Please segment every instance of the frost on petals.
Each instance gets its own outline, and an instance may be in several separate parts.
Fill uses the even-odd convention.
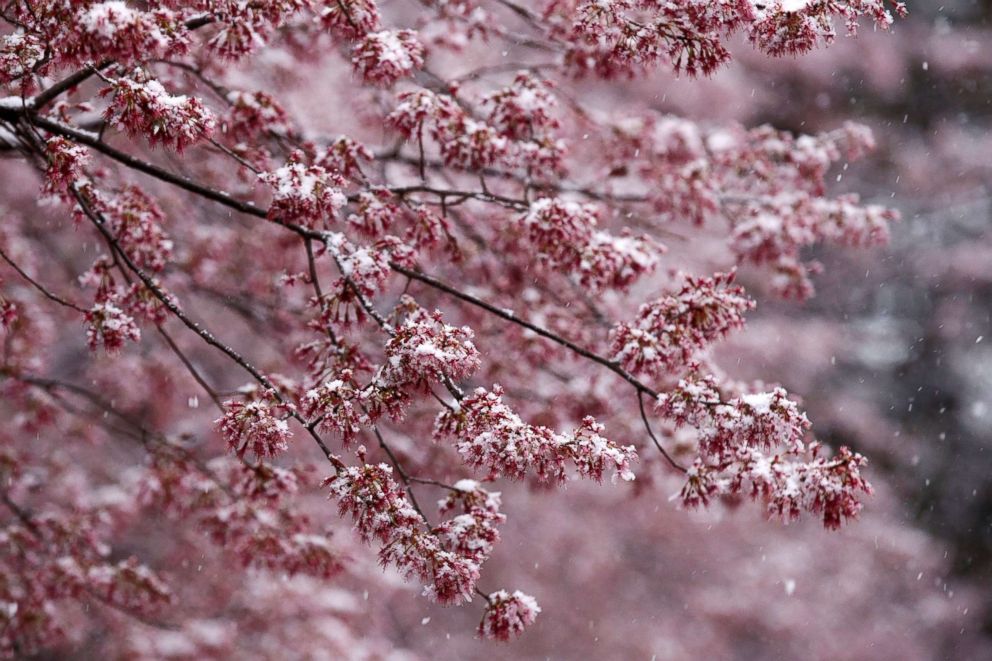
[[[224,415],[214,422],[227,441],[228,449],[240,457],[251,454],[259,458],[274,457],[288,449],[288,440],[292,435],[287,422],[279,414],[278,408],[262,400],[242,402],[229,400],[224,403]]]
[[[489,601],[478,629],[479,636],[485,639],[493,639],[503,641],[508,641],[512,638],[518,636],[529,626],[533,624],[541,610],[534,598],[519,591],[515,591],[511,594],[504,590],[500,590],[487,596]]]
[[[369,33],[356,45],[352,59],[355,69],[368,82],[389,87],[398,80],[407,76],[424,65],[424,49],[413,30],[387,31]]]
[[[628,370],[662,376],[686,366],[697,352],[701,351],[714,341],[725,336],[729,331],[744,326],[744,313],[754,307],[753,301],[746,297],[742,288],[732,285],[734,274],[715,274],[709,278],[684,275],[681,287],[678,292],[640,307],[636,322],[618,324],[611,332],[611,346],[613,357]]]

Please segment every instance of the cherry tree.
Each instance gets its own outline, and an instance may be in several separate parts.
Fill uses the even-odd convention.
[[[115,656],[203,658],[251,648],[268,655],[299,642],[352,657],[374,657],[389,649],[381,606],[358,618],[357,595],[394,590],[393,578],[412,583],[433,603],[474,607],[479,637],[507,641],[555,611],[539,604],[526,585],[490,585],[485,570],[508,524],[529,512],[503,510],[502,489],[522,481],[539,497],[581,480],[608,492],[650,490],[689,509],[745,499],[785,523],[809,514],[833,530],[856,518],[871,490],[861,453],[820,443],[796,396],[773,384],[741,382],[722,370],[711,349],[742,326],[762,298],[807,299],[821,266],[805,258],[811,245],[860,247],[884,243],[896,211],[833,192],[828,175],[875,147],[870,130],[848,121],[817,135],[696,121],[662,112],[650,103],[610,104],[601,100],[659,70],[690,77],[717,71],[745,41],[765,56],[801,55],[835,40],[837,25],[888,27],[904,6],[880,1],[669,1],[425,2],[406,8],[368,0],[153,3],[36,0],[10,3],[0,12],[0,141],[9,191],[0,232],[1,389],[8,426],[0,435],[0,492],[5,510],[0,541],[0,653],[17,656],[75,643]],[[237,631],[274,617],[282,619],[278,636],[241,640]]]

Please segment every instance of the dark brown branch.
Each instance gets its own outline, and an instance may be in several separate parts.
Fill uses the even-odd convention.
[[[195,381],[202,387],[220,411],[224,412],[224,407],[215,389],[209,384],[161,325],[155,327],[171,349],[181,361]]]
[[[86,309],[66,299],[55,294],[46,288],[30,276],[0,248],[0,257],[7,263],[24,279],[39,291],[47,298],[65,307],[67,307],[83,314],[87,313]]]
[[[655,435],[650,425],[645,409],[643,398],[643,393],[638,392],[638,403],[641,417],[646,430],[649,436],[657,448],[670,465],[682,472],[686,474],[687,470],[673,459],[660,442]]]
[[[629,383],[639,392],[657,398],[658,393],[628,372],[617,362],[608,359],[580,346],[565,338],[521,318],[511,311],[500,308],[474,296],[461,291],[433,277],[390,261],[390,265],[393,270],[482,309],[509,322],[516,324],[567,348],[574,353],[609,369]]]

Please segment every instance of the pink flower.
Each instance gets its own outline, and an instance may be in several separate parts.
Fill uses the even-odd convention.
[[[534,598],[519,591],[514,591],[511,595],[503,589],[488,595],[489,601],[478,629],[481,638],[508,641],[513,637],[519,636],[527,627],[533,624],[541,610]]]
[[[218,429],[226,438],[229,450],[241,457],[251,453],[259,458],[275,457],[288,449],[288,440],[292,435],[286,420],[278,417],[273,407],[263,401],[255,401],[241,402],[229,400],[224,403],[225,410],[223,416],[214,422]]]
[[[197,98],[184,95],[170,95],[157,80],[151,79],[137,71],[134,78],[126,77],[113,81],[112,85],[100,93],[111,96],[110,104],[104,114],[107,121],[121,128],[130,136],[141,135],[152,144],[162,144],[181,153],[187,147],[209,137],[215,126],[215,116]]]
[[[133,319],[111,301],[96,303],[85,315],[87,326],[87,340],[90,348],[94,350],[102,346],[107,353],[114,354],[119,353],[126,341],[139,342],[141,335],[140,331]]]
[[[366,34],[354,49],[352,60],[355,69],[368,82],[384,86],[390,86],[400,79],[411,75],[413,71],[422,67],[424,63],[424,48],[418,40],[415,32],[411,30],[383,31]]]

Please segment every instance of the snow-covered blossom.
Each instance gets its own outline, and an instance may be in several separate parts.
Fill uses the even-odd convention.
[[[535,621],[541,610],[534,598],[519,591],[515,591],[511,594],[503,589],[488,595],[488,604],[478,628],[479,636],[483,638],[507,641],[514,637],[518,636]]]
[[[453,485],[453,490],[437,504],[442,515],[455,511],[459,512],[456,516],[441,523],[434,530],[445,546],[460,556],[471,559],[480,565],[487,560],[500,537],[497,526],[505,522],[506,516],[499,511],[501,504],[501,493],[484,490],[475,480],[460,480]]]
[[[259,458],[275,457],[288,449],[288,441],[292,433],[286,420],[279,416],[277,409],[265,401],[259,400],[245,402],[229,400],[224,403],[224,415],[215,421],[217,428],[225,438],[229,449],[239,457],[251,454]]]
[[[619,324],[611,332],[612,357],[629,370],[661,376],[686,366],[695,354],[733,329],[743,327],[744,313],[754,307],[753,301],[746,297],[742,288],[732,285],[734,273],[715,275],[709,278],[683,275],[680,289],[675,293],[640,307],[636,322]]]
[[[597,225],[599,211],[595,205],[585,204],[554,198],[541,198],[533,203],[520,220],[526,230],[530,241],[543,253],[556,262],[567,263],[575,258],[576,247],[589,243]]]
[[[755,19],[748,31],[749,37],[756,46],[772,55],[794,54],[807,52],[819,44],[832,42],[836,35],[832,21],[834,14],[844,19],[848,32],[852,34],[857,31],[858,18],[865,16],[870,18],[876,26],[885,29],[891,25],[893,18],[884,0],[850,0],[846,2],[824,4],[802,0],[778,0],[762,7],[755,14]],[[899,15],[905,14],[905,5],[900,2],[889,2]]]
[[[489,111],[487,120],[489,124],[509,138],[516,140],[529,139],[548,130],[557,128],[559,124],[553,113],[558,103],[549,90],[553,87],[549,82],[538,80],[525,71],[517,74],[511,85],[484,96],[480,104]]]
[[[374,160],[374,155],[366,146],[354,139],[347,136],[341,135],[334,139],[325,149],[320,152],[315,160],[316,164],[326,169],[340,173],[345,178],[356,180],[364,179],[361,162],[370,162]]]
[[[344,182],[340,175],[316,165],[307,166],[295,159],[274,171],[261,173],[258,178],[272,189],[272,202],[269,208],[269,217],[273,220],[302,225],[308,227],[320,227],[334,220],[338,210],[345,205],[347,200],[341,190]]]
[[[402,325],[397,327],[393,336],[385,346],[387,361],[384,377],[388,382],[402,384],[408,383],[417,384],[443,379],[461,380],[472,374],[480,365],[480,356],[472,341],[474,334],[468,326],[456,327],[443,323],[440,311],[429,313],[418,306],[411,309]],[[407,307],[416,305],[409,299]]]
[[[181,152],[187,147],[209,137],[216,124],[214,114],[195,97],[169,94],[160,82],[137,72],[137,77],[123,77],[112,82],[111,87],[105,89],[102,93],[110,96],[110,103],[105,113],[106,120],[121,128],[130,135],[142,135],[152,144],[161,144]]]
[[[355,47],[352,59],[355,69],[368,82],[389,87],[400,79],[408,76],[423,66],[425,52],[414,31],[408,30],[391,31],[388,30],[366,34]]]
[[[408,138],[415,136],[426,127],[439,123],[458,122],[465,114],[449,96],[438,95],[428,90],[401,92],[397,97],[397,103],[392,112],[388,115],[387,120],[394,128]]]
[[[665,248],[645,236],[638,238],[625,231],[621,236],[614,236],[597,228],[600,213],[596,206],[555,198],[541,198],[533,203],[519,221],[532,245],[556,268],[577,273],[582,284],[596,290],[611,288],[625,290],[639,277],[654,270],[658,262],[658,256]]]
[[[355,384],[350,370],[343,370],[336,378],[330,379],[307,391],[301,402],[301,408],[304,414],[312,420],[319,420],[316,428],[321,431],[334,431],[341,434],[347,445],[359,432],[364,427],[371,425],[373,421],[370,417],[367,407],[373,404],[369,401],[374,395],[373,389],[363,389]]]
[[[434,132],[435,138],[439,142],[443,158],[448,165],[455,168],[469,170],[478,170],[496,164],[510,153],[510,142],[495,129],[486,124],[464,116],[459,121],[443,123],[438,125]]]
[[[128,186],[115,195],[105,195],[94,201],[94,205],[104,217],[110,230],[114,235],[123,249],[139,267],[155,272],[162,271],[172,255],[173,243],[164,232],[165,215],[152,198],[135,186]]]
[[[375,0],[325,0],[320,16],[322,25],[336,33],[348,39],[355,39],[376,31],[380,28],[380,15]]]
[[[335,319],[340,322],[348,321],[352,312],[359,321],[365,317],[366,311],[357,299],[359,295],[366,297],[373,296],[383,285],[390,274],[389,255],[386,251],[367,246],[356,246],[347,240],[342,234],[333,233],[327,235],[326,246],[333,255],[341,271],[342,277],[334,283],[331,306],[335,311]]]
[[[87,325],[87,341],[91,350],[101,347],[110,354],[116,354],[122,349],[126,341],[139,342],[141,335],[140,330],[133,319],[111,301],[97,303],[86,313],[85,318]]]
[[[628,482],[635,477],[629,465],[638,458],[634,446],[619,446],[602,436],[606,427],[587,415],[582,421],[580,426],[568,438],[567,443],[573,446],[572,452],[578,474],[600,482],[607,468],[614,470],[613,480],[619,477]]]
[[[653,240],[648,235],[634,236],[626,229],[618,236],[601,231],[594,232],[579,256],[579,279],[581,284],[595,291],[606,289],[626,290],[641,277],[655,270],[659,262],[659,256],[666,250],[663,245]]]
[[[417,136],[420,141],[427,134],[437,143],[445,163],[451,167],[468,170],[476,170],[496,164],[510,155],[512,142],[495,128],[470,116],[449,96],[437,95],[428,91],[402,92],[397,98],[398,104],[388,118],[389,122],[407,137]]]
[[[403,213],[392,194],[387,190],[379,188],[368,192],[360,193],[355,204],[356,212],[348,217],[348,222],[364,235],[372,237],[379,237],[385,234],[396,222]]]
[[[887,239],[889,224],[899,218],[896,212],[878,205],[861,206],[856,196],[844,196],[834,199],[814,197],[800,191],[780,193],[742,205],[731,236],[731,248],[743,258],[754,263],[771,265],[775,273],[772,280],[772,288],[783,296],[800,299],[808,298],[814,289],[807,275],[816,269],[814,265],[801,262],[800,250],[821,240],[841,245],[864,246],[884,243]]]
[[[503,476],[521,480],[531,472],[542,482],[564,483],[567,479],[566,462],[572,462],[582,476],[600,480],[607,465],[626,481],[634,478],[629,464],[637,458],[633,446],[621,447],[601,436],[604,428],[591,418],[584,419],[580,428],[570,434],[558,434],[546,427],[527,424],[502,401],[503,389],[496,384],[490,392],[480,387],[471,395],[460,401],[457,409],[441,412],[435,422],[435,438],[454,438],[459,453],[470,466],[487,469],[492,478]]]
[[[832,24],[834,15],[845,19],[849,32],[855,31],[858,17],[867,16],[879,27],[887,28],[893,20],[883,0],[863,0],[825,3],[772,0],[766,3],[738,2],[700,3],[696,2],[644,3],[631,0],[596,0],[579,3],[573,15],[557,26],[560,37],[570,45],[565,60],[579,73],[592,73],[605,77],[628,75],[662,64],[690,75],[709,74],[728,61],[731,55],[725,43],[734,33],[744,31],[756,47],[771,55],[795,54],[807,52],[819,44],[831,42],[835,35]],[[905,13],[905,7],[900,3],[892,3],[896,13]],[[555,9],[573,6],[565,3],[556,3]]]
[[[276,0],[262,3],[244,2],[237,0],[221,0],[217,2],[198,3],[201,9],[209,11],[216,24],[216,30],[206,43],[206,47],[222,57],[235,60],[241,58],[266,44],[274,31],[303,9],[312,7],[312,3],[302,0]]]
[[[330,497],[338,501],[341,512],[351,516],[362,539],[370,543],[374,540],[381,542],[380,561],[385,565],[393,565],[409,579],[417,579],[425,584],[424,593],[432,600],[444,604],[452,604],[470,600],[480,573],[477,563],[444,548],[438,536],[425,528],[425,522],[392,478],[392,469],[384,464],[374,465],[366,464],[360,467],[342,468],[323,483],[330,489]]]
[[[66,55],[71,55],[80,62],[86,59],[112,56],[118,59],[145,59],[156,53],[163,54],[181,52],[186,46],[186,31],[173,12],[161,9],[152,12],[140,10],[130,6],[122,0],[111,0],[96,3],[80,10],[73,23],[79,31],[74,35],[76,41],[66,44]]]
[[[250,141],[260,135],[269,134],[281,137],[294,135],[295,129],[285,109],[272,95],[262,91],[231,91],[226,95],[230,106],[218,123],[222,132],[233,141]]]
[[[91,156],[87,148],[73,143],[63,137],[51,137],[45,145],[48,164],[45,174],[45,181],[44,188],[46,192],[63,196],[67,200],[71,198],[71,187],[82,182],[85,178],[84,170],[91,161]]]
[[[822,446],[816,442],[806,445],[805,438],[811,427],[809,420],[781,388],[763,393],[746,394],[728,401],[721,401],[714,377],[694,375],[679,382],[678,386],[658,397],[655,411],[679,425],[689,425],[698,432],[698,455],[687,471],[686,482],[678,497],[688,507],[706,505],[716,495],[746,494],[764,500],[770,513],[786,520],[797,518],[804,510],[820,514],[826,527],[837,529],[845,519],[854,518],[860,510],[859,493],[871,494],[871,487],[859,472],[867,460],[843,446],[833,459],[819,457]]]
[[[4,84],[20,80],[22,85],[31,85],[30,78],[28,74],[43,61],[45,50],[43,44],[36,36],[19,32],[15,32],[0,37],[0,82]]]

